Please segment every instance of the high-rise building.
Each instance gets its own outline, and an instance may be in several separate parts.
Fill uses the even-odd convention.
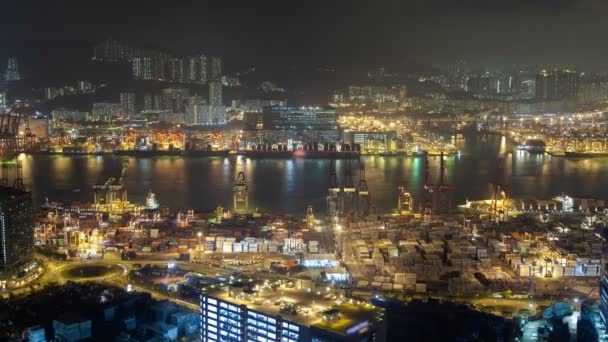
[[[70,122],[89,121],[90,117],[89,112],[82,112],[77,110],[73,110],[62,108],[57,108],[52,111],[51,114],[53,121],[66,121]]]
[[[222,84],[221,79],[211,79],[209,83],[209,114],[211,121],[205,124],[223,124],[227,122],[226,116],[226,112],[225,108],[223,104],[222,95]]]
[[[189,89],[185,88],[166,88],[162,90],[162,96],[161,98],[162,104],[159,108],[163,110],[168,110],[174,113],[185,113],[188,100],[190,93]]]
[[[264,304],[282,300],[271,290],[256,290],[252,282],[235,280],[225,284],[217,284],[212,287],[223,289],[215,290],[208,287],[203,290],[200,296],[201,328],[201,341],[269,341],[276,342],[331,341],[358,341],[381,342],[386,340],[386,326],[383,309],[370,305],[340,304],[302,290],[290,289],[282,290],[290,300],[288,305],[282,306]],[[297,313],[298,307],[316,307],[316,310],[307,310],[307,314]]]
[[[97,103],[93,103],[91,118],[94,121],[98,121],[109,122],[113,120],[122,110],[121,103],[103,102],[99,102]]]
[[[490,94],[490,78],[485,76],[479,75],[480,76],[470,77],[467,81],[467,92],[477,95],[482,96],[486,96]]]
[[[581,75],[579,82],[580,86],[578,91],[577,100],[584,102],[591,102],[600,100],[604,100],[608,99],[608,78],[594,74],[589,75]]]
[[[557,95],[560,99],[576,99],[578,94],[579,84],[579,76],[577,72],[572,70],[565,69],[563,70],[559,70],[555,73],[556,77]]]
[[[210,59],[209,77],[209,81],[217,80],[221,78],[222,72],[222,61],[221,57],[217,56],[211,56]]]
[[[471,66],[469,61],[465,60],[460,60],[455,63],[449,66],[448,75],[449,84],[452,88],[457,89],[467,90],[467,83],[471,73]]]
[[[156,80],[165,80],[166,78],[166,61],[164,57],[160,56],[156,56],[152,58],[151,59],[151,79]]]
[[[168,61],[168,74],[169,80],[180,83],[184,83],[186,79],[185,64],[183,59],[173,58]]]
[[[199,125],[207,123],[209,120],[209,118],[205,117],[208,112],[208,105],[207,100],[200,96],[193,96],[188,99],[188,103],[186,109],[186,114],[185,123],[189,125]]]
[[[21,79],[20,73],[19,71],[17,59],[14,57],[9,57],[7,67],[4,75],[4,79],[7,81],[16,81]]]
[[[198,56],[192,56],[188,58],[188,69],[187,67],[188,74],[187,81],[191,83],[194,83],[198,81],[198,74],[200,71],[199,63],[199,59]]]
[[[608,329],[608,264],[603,265],[603,270],[600,277],[600,298],[599,305],[600,317],[605,327]]]
[[[535,90],[535,98],[538,100],[553,100],[557,99],[557,86],[555,74],[546,69],[541,71],[536,75]]]
[[[0,109],[5,109],[7,106],[6,92],[4,92],[0,91]]]
[[[153,110],[153,95],[149,93],[145,93],[147,94],[144,94],[143,103],[143,111],[145,112],[149,112]]]
[[[130,116],[135,114],[135,93],[129,92],[121,92],[120,95],[120,102],[123,116]]]
[[[132,74],[135,79],[148,80],[153,79],[152,74],[152,59],[148,57],[138,57],[133,59],[132,64]]]
[[[220,80],[212,80],[209,84],[209,102],[211,106],[221,106],[223,105],[222,98],[222,84]]]
[[[21,267],[26,265],[33,258],[34,236],[34,219],[31,193],[15,188],[0,187],[0,273],[19,271]]]
[[[201,55],[200,57],[199,55],[199,59],[198,68],[199,66],[198,80],[200,83],[205,84],[208,82],[209,70],[209,64],[207,56],[203,55]]]

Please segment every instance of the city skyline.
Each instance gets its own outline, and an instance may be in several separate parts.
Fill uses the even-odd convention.
[[[425,341],[608,341],[608,84],[606,0],[423,0],[242,1],[20,1],[5,1],[0,26],[0,340],[58,341],[343,342]]]
[[[597,0],[567,1],[464,1],[457,5],[445,0],[429,1],[384,1],[372,6],[361,1],[326,4],[306,4],[289,7],[278,2],[260,4],[246,3],[234,7],[218,4],[210,5],[188,2],[170,6],[156,2],[121,4],[111,2],[91,7],[70,1],[64,6],[53,6],[41,1],[8,2],[7,11],[25,19],[13,23],[11,18],[3,22],[3,50],[0,54],[2,59],[15,54],[26,63],[41,60],[42,56],[49,61],[58,63],[88,54],[95,44],[107,38],[112,38],[146,47],[165,49],[186,55],[204,52],[225,57],[229,67],[242,68],[252,64],[282,66],[303,64],[366,68],[385,65],[395,68],[411,68],[465,58],[484,65],[560,65],[604,71],[606,66],[602,58],[606,48],[596,42],[607,27],[599,14],[608,7],[605,2]]]

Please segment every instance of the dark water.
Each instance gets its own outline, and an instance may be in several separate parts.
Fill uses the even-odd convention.
[[[235,166],[244,172],[248,180],[250,208],[255,209],[304,213],[307,205],[312,204],[316,211],[324,211],[326,191],[329,185],[329,160],[257,160],[216,157],[165,157],[143,158],[126,157],[130,163],[126,178],[129,199],[133,202],[143,203],[149,190],[154,191],[162,205],[177,209],[205,210],[214,208],[220,203],[230,209],[232,205],[232,183]],[[456,143],[462,153],[446,161],[449,182],[455,186],[454,205],[462,203],[467,199],[489,198],[491,190],[490,182],[497,177],[499,161],[504,155],[503,172],[511,187],[513,197],[546,198],[565,192],[573,196],[586,196],[608,200],[608,159],[582,160],[576,161],[545,155],[533,155],[516,150],[503,138],[496,136],[484,141],[479,136],[471,136]],[[36,205],[42,204],[46,195],[51,201],[70,202],[91,202],[93,198],[91,186],[108,178],[120,176],[121,158],[110,156],[92,156],[78,157],[37,155],[21,157],[24,165],[24,181],[27,188],[32,191]],[[396,207],[397,186],[404,183],[416,197],[424,180],[424,163],[422,158],[411,158],[370,156],[362,158],[373,205],[381,212],[388,212]],[[436,181],[439,173],[439,157],[430,157],[431,180]],[[359,179],[357,161],[352,161],[353,179],[356,185]],[[338,175],[345,169],[346,161],[337,161]]]

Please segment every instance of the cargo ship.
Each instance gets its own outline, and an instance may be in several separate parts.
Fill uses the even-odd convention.
[[[589,158],[608,158],[608,151],[600,151],[596,152],[592,151],[585,152],[587,151],[565,151],[564,153],[566,158],[584,159]]]
[[[153,156],[177,156],[182,155],[183,151],[179,150],[114,150],[113,153],[119,156],[140,156],[144,157]]]
[[[518,151],[519,150],[524,150],[534,154],[544,154],[546,150],[546,144],[543,140],[539,139],[526,139],[523,144],[517,146]]]
[[[354,159],[359,158],[360,154],[358,151],[316,151],[312,150],[308,151],[301,150],[291,151],[266,151],[248,150],[241,153],[245,156],[251,158],[292,158],[327,159]]]
[[[179,150],[116,150],[112,152],[116,155],[123,156],[151,157],[156,156],[228,156],[231,152],[228,150],[220,150],[216,151],[212,150],[189,150],[185,151]]]

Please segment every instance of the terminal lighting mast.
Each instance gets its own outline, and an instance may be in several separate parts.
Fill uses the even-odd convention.
[[[344,214],[352,212],[356,199],[356,190],[353,180],[351,168],[351,160],[347,159],[345,162],[344,185],[342,188],[341,209],[341,213]]]
[[[445,208],[445,212],[450,213],[451,209],[453,192],[453,188],[447,181],[444,153],[442,151],[440,157],[441,158],[440,175],[440,181],[437,185],[437,192],[436,190],[437,202],[441,201],[441,197],[443,197]],[[439,203],[436,205],[440,205]]]
[[[337,216],[339,199],[341,191],[340,186],[338,182],[336,171],[336,163],[335,159],[330,159],[330,185],[328,189],[327,204],[327,213],[330,220],[335,220]]]
[[[310,204],[307,208],[306,217],[307,230],[311,231],[315,229],[315,220],[313,210],[313,208]]]
[[[370,196],[367,183],[365,177],[365,166],[363,161],[359,160],[359,183],[357,187],[357,191],[356,200],[357,208],[356,208],[360,216],[365,216],[369,215],[371,202]]]
[[[435,191],[433,184],[430,183],[430,174],[428,157],[428,153],[424,154],[425,165],[424,186],[420,189],[422,189],[422,193],[420,203],[420,214],[426,219],[430,219],[431,213],[432,211],[431,204],[435,195],[434,193]]]
[[[246,183],[246,179],[244,174],[241,170],[238,174],[234,182],[234,213],[246,215],[248,210],[248,189]]]

